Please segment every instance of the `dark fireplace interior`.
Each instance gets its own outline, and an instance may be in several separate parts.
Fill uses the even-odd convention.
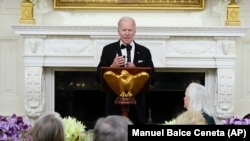
[[[105,98],[105,92],[102,91],[101,86],[98,82],[96,78],[96,72],[92,71],[55,71],[55,111],[59,112],[63,117],[70,116],[74,117],[78,120],[83,122],[89,129],[94,127],[93,126],[98,117],[105,116],[104,112]],[[183,100],[185,89],[190,82],[198,82],[204,85],[205,81],[205,72],[157,72],[157,80],[155,84],[151,87],[149,92],[146,93],[146,97],[147,117],[153,120],[150,123],[162,124],[164,121],[169,120],[176,117],[179,113],[183,111]]]

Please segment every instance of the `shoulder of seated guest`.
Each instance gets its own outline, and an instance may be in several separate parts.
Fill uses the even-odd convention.
[[[206,121],[208,125],[214,125],[215,123],[215,121],[213,117],[204,112],[202,112],[202,114]]]

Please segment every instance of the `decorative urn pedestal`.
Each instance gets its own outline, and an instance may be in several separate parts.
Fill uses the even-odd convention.
[[[19,23],[24,24],[35,24],[35,19],[33,19],[33,5],[31,1],[29,0],[24,0],[21,5],[21,20],[20,18]]]
[[[240,26],[241,24],[239,20],[239,10],[240,6],[237,4],[235,0],[231,0],[227,7],[227,19],[225,23],[226,26]]]

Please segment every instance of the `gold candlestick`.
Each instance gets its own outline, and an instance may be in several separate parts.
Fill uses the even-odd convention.
[[[227,7],[227,19],[225,23],[226,26],[240,26],[241,24],[239,20],[239,10],[240,6],[237,4],[235,0],[231,0]]]
[[[149,108],[148,119],[148,123],[151,124],[153,120],[152,121],[151,108]]]
[[[33,5],[31,1],[29,0],[23,0],[22,4],[21,5],[21,20],[20,18],[19,23],[24,24],[35,24],[35,20],[33,18]]]

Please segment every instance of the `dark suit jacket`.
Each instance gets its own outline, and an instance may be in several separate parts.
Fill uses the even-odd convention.
[[[149,49],[135,42],[134,58],[133,63],[134,63],[136,67],[151,67],[151,75],[150,73],[151,79],[151,83],[152,85],[155,81],[155,72],[154,65],[152,61],[152,58],[151,53]],[[122,55],[120,47],[120,41],[119,41],[112,43],[105,46],[103,49],[99,64],[98,63],[97,70],[99,82],[101,82],[102,77],[101,74],[101,67],[108,67],[112,64],[115,57],[117,53],[120,55]]]

